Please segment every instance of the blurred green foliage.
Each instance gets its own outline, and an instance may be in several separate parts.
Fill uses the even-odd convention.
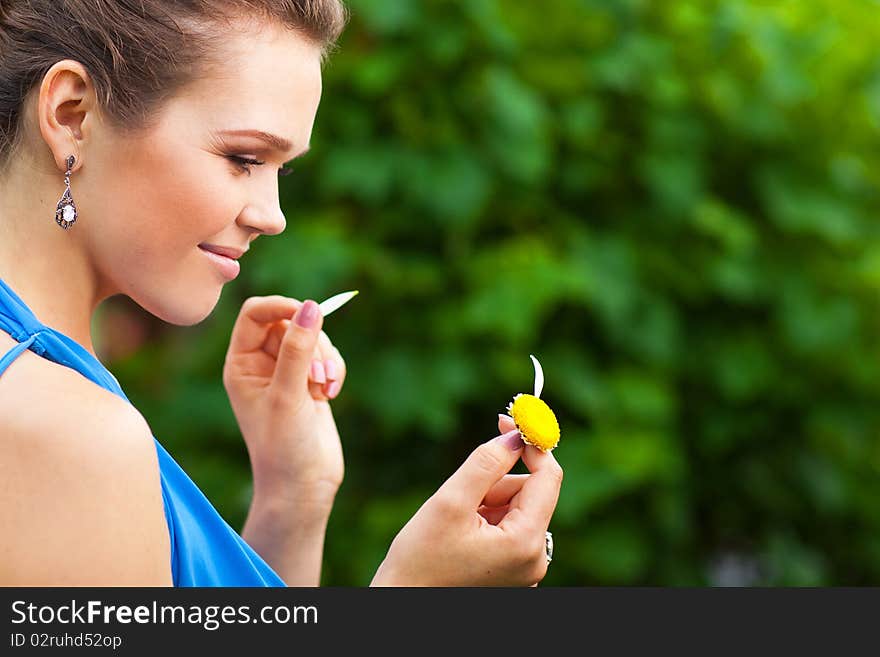
[[[325,87],[309,154],[280,188],[289,226],[281,236],[258,240],[212,316],[196,328],[165,327],[136,355],[113,362],[113,370],[162,441],[236,529],[242,526],[251,492],[247,456],[219,378],[233,320],[246,296],[272,294],[320,299],[339,291],[359,288],[361,294],[324,326],[347,360],[350,375],[333,409],[344,441],[347,471],[330,523],[323,581],[329,585],[366,585],[397,530],[476,445],[497,433],[497,417],[514,394],[532,389],[531,352],[540,358],[547,378],[543,396],[559,416],[563,439],[554,453],[567,473],[554,521],[556,556],[544,583],[551,585],[626,584],[854,585],[880,582],[880,224],[877,217],[880,176],[880,3],[863,0],[716,1],[568,0],[528,3],[509,0],[423,1],[349,0],[353,19],[325,73]]]

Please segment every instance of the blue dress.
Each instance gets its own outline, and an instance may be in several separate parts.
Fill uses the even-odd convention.
[[[154,437],[158,458],[164,510],[170,536],[170,564],[174,586],[287,586],[271,568],[220,515],[196,485]],[[47,359],[73,369],[102,387],[115,393],[130,403],[117,380],[93,355],[72,339],[40,322],[29,308],[5,282],[0,278],[0,328],[20,343],[0,358],[0,377],[19,354],[28,349]]]

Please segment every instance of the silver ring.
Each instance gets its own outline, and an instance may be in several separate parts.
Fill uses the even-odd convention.
[[[547,562],[548,564],[552,561],[554,546],[552,534],[550,531],[545,531],[545,547]]]

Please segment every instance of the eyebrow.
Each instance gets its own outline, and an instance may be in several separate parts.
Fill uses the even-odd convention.
[[[236,136],[250,136],[261,140],[277,151],[285,154],[291,151],[293,146],[289,140],[281,137],[261,130],[244,129],[238,130],[221,130],[220,134]],[[293,158],[302,156],[310,150],[310,146],[306,146],[306,148]]]

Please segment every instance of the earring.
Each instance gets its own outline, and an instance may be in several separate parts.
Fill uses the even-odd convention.
[[[58,224],[66,230],[77,220],[77,210],[71,193],[70,184],[70,180],[71,170],[75,161],[75,157],[71,154],[67,159],[67,171],[65,175],[65,181],[66,189],[58,203],[56,208],[55,219]]]

